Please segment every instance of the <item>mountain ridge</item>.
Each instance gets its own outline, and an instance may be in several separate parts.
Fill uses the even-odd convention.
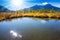
[[[52,9],[56,11],[60,11],[60,8],[54,6],[50,4],[45,4],[47,5],[35,5],[29,8],[25,9],[26,10],[40,10],[44,9],[45,11],[45,9],[52,10]]]
[[[44,9],[52,10],[52,9],[56,11],[60,11],[60,8],[54,6],[50,4],[45,4],[47,5],[35,5],[31,7],[22,9],[25,10],[43,10],[41,9],[46,10]],[[12,10],[7,9],[9,8],[5,8],[5,7],[0,5],[0,12],[11,12]]]
[[[1,5],[0,6],[0,12],[10,12],[10,10]]]

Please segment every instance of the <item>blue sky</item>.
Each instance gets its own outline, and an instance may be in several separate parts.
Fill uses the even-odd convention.
[[[30,7],[34,5],[38,5],[36,4],[40,5],[44,3],[48,3],[53,5],[57,7],[60,7],[60,0],[0,0],[0,5],[2,5],[6,7],[11,10],[17,10]]]

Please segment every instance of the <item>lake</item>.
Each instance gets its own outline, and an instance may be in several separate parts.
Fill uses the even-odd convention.
[[[9,20],[1,21],[0,24],[0,40],[60,40],[60,20],[52,19],[53,20],[45,19],[33,18],[23,17],[25,18],[20,18]]]

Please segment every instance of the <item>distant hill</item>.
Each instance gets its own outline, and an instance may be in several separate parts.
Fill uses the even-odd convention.
[[[50,4],[45,4],[47,5],[35,5],[29,8],[23,10],[40,10],[44,9],[45,11],[45,9],[52,10],[52,9],[56,11],[60,11],[60,8],[54,6]]]
[[[0,12],[10,12],[10,10],[9,10],[3,6],[0,5]]]

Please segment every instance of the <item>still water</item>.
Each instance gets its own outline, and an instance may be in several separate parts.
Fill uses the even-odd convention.
[[[35,18],[16,18],[18,19],[9,20],[1,21],[0,24],[0,40],[60,40],[60,20],[54,20],[56,19],[50,20],[46,19],[46,20]]]

